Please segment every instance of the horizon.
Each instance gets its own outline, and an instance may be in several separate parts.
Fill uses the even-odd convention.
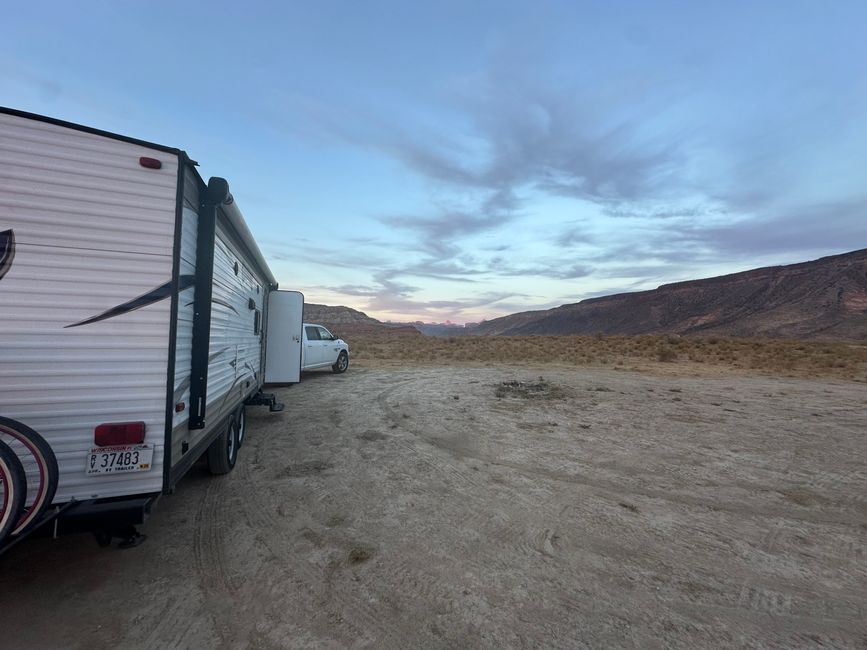
[[[797,263],[864,248],[867,235],[863,173],[867,159],[867,43],[860,36],[867,9],[862,3],[698,6],[673,3],[495,3],[407,6],[399,3],[222,7],[196,2],[182,6],[56,5],[48,17],[37,5],[15,6],[0,29],[2,105],[184,149],[201,164],[201,175],[225,177],[280,286],[301,290],[312,303],[345,305],[383,321],[459,324],[768,266]]]
[[[654,287],[610,294],[605,294],[579,300],[572,303],[564,303],[555,306],[537,310],[531,309],[524,312],[539,311],[544,311],[571,304],[577,304],[589,300],[594,300],[649,291],[654,291],[675,284],[698,282],[716,279],[773,268],[779,268],[795,266],[817,262],[830,258],[851,255],[858,253],[867,253],[867,247],[839,253],[830,253],[817,258],[780,265],[774,265],[738,270],[720,275],[703,277],[664,283]],[[492,318],[484,318],[479,321],[454,322],[449,320],[443,321],[404,321],[389,319],[380,321],[387,324],[415,324],[445,326],[466,327],[472,325],[478,325],[496,318],[512,315],[519,312],[514,312],[506,314]],[[319,305],[334,308],[342,308],[357,309],[348,305],[327,305],[315,303]],[[362,310],[358,310],[367,316],[371,316]]]

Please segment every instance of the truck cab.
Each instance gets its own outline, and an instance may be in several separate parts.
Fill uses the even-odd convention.
[[[303,323],[302,357],[302,370],[306,371],[330,367],[334,373],[344,373],[349,367],[349,346],[346,342],[334,335],[325,327],[319,324]]]

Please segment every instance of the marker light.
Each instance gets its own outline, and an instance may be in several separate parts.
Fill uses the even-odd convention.
[[[95,428],[94,441],[97,446],[116,446],[140,444],[144,442],[145,434],[145,422],[140,421],[136,422],[110,423],[100,424]]]

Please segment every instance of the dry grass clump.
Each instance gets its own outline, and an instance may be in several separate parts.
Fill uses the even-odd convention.
[[[629,369],[664,363],[668,368],[697,364],[708,368],[799,377],[831,377],[867,381],[867,344],[838,341],[809,341],[711,336],[706,337],[658,336],[498,336],[430,337],[387,333],[367,335],[358,334],[350,338],[353,359],[363,361],[409,364],[438,365],[476,364],[487,365],[529,365],[598,366]]]
[[[668,345],[661,345],[658,349],[657,356],[658,361],[663,362],[673,362],[677,360],[677,353],[674,348]]]

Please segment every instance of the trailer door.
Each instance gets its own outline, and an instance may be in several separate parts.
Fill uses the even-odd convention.
[[[302,338],[302,325],[304,298],[302,292],[274,290],[269,295],[266,347],[265,383],[274,384],[296,383],[300,381]]]

